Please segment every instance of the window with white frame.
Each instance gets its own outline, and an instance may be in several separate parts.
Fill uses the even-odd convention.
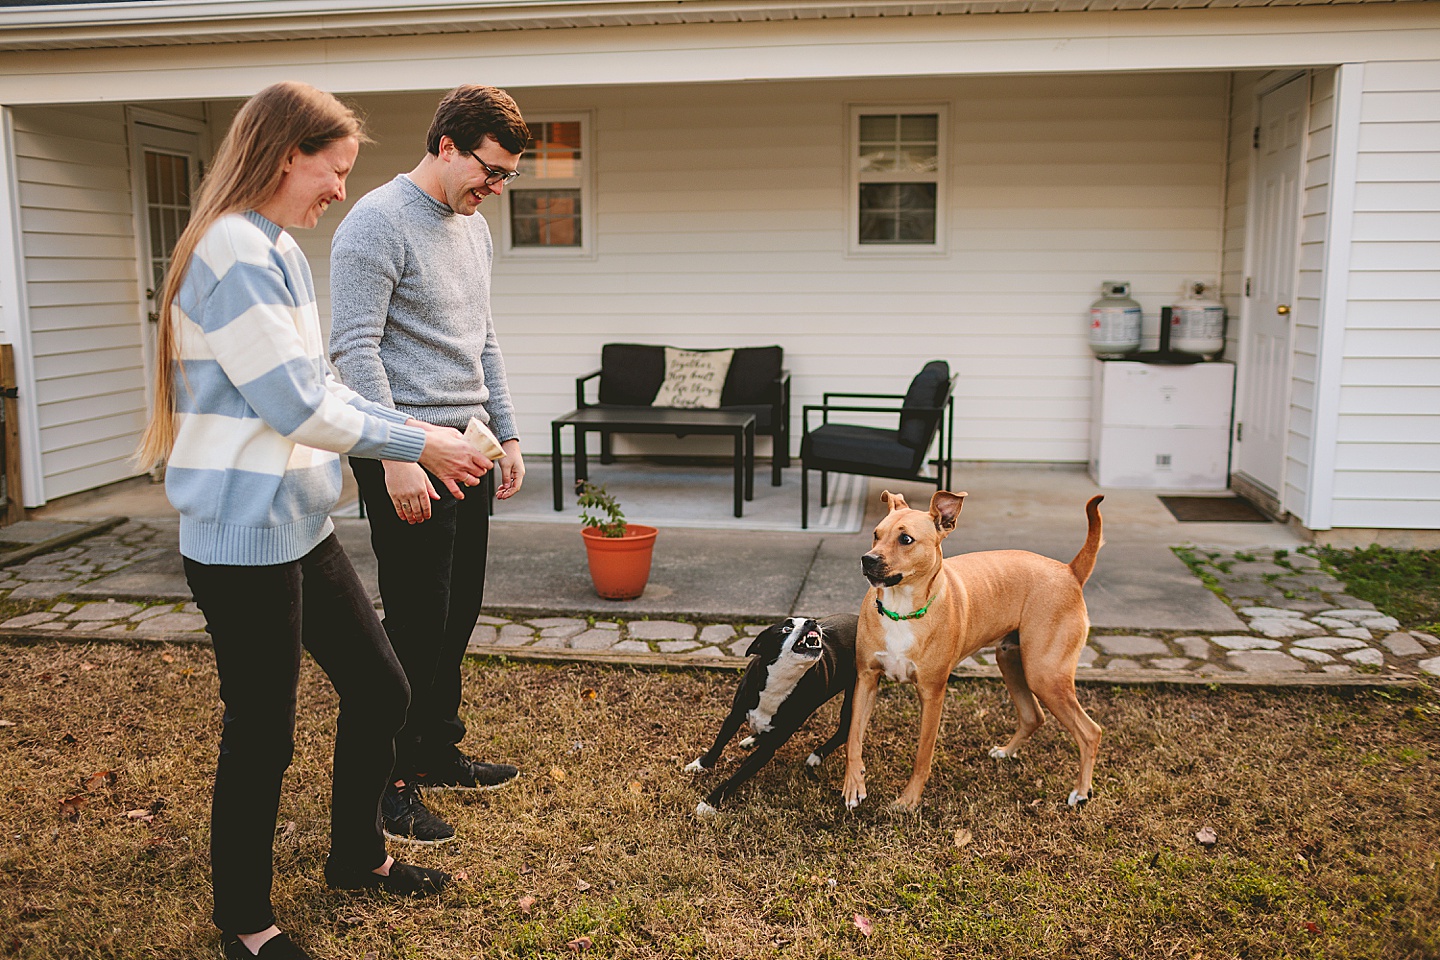
[[[946,113],[942,105],[907,106],[852,106],[851,168],[853,172],[851,229],[851,249],[858,251],[936,251],[942,248]]]
[[[590,182],[592,161],[589,145],[589,119],[584,114],[527,119],[532,137],[519,163],[520,177],[505,190],[507,223],[508,253],[546,256],[588,253],[592,245]]]

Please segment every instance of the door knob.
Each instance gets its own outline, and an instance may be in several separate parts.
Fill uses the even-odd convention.
[[[1275,308],[1278,315],[1288,315],[1290,312],[1290,306],[1287,304],[1280,304]]]

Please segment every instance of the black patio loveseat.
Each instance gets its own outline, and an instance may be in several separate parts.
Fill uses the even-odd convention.
[[[735,347],[720,396],[719,410],[754,414],[756,433],[770,436],[773,440],[772,485],[781,485],[781,469],[789,466],[790,376],[783,366],[783,349],[779,346]],[[612,343],[602,346],[601,367],[576,379],[576,407],[621,408],[652,407],[666,373],[666,345]],[[601,431],[601,462],[613,461],[611,438],[613,431]],[[587,383],[599,379],[595,398],[587,397]]]

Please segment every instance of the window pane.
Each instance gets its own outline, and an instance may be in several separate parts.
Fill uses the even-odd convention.
[[[148,217],[150,252],[152,259],[159,259],[164,257],[166,253],[161,233],[160,218],[160,211],[153,206],[148,209]]]
[[[897,139],[897,131],[898,117],[894,115],[862,115],[859,120],[859,137],[861,141],[888,141],[892,142]]]
[[[861,174],[893,171],[915,173],[934,173],[937,169],[938,147],[938,114],[916,114],[912,115],[869,115],[860,117],[859,167]]]
[[[899,139],[908,142],[936,142],[938,135],[938,114],[919,114],[917,115],[904,115],[898,118],[899,122]]]
[[[578,247],[582,245],[581,215],[581,194],[579,190],[512,190],[510,196],[512,242],[515,247]]]
[[[144,155],[145,159],[146,179],[146,197],[148,202],[156,202],[158,198],[158,175],[157,171],[158,157],[155,153],[146,151]]]
[[[859,168],[862,173],[891,172],[896,169],[896,155],[893,146],[889,144],[880,145],[862,144],[860,149]]]
[[[175,157],[175,164],[177,183],[177,202],[182,206],[188,208],[190,204],[190,182],[189,157]]]
[[[894,184],[860,184],[859,189],[859,242],[864,243],[934,243],[937,187],[934,183],[898,183]]]
[[[581,124],[577,121],[559,122],[537,122],[531,126],[532,137],[522,158],[520,168],[526,176],[539,179],[572,178],[580,175],[581,145]]]

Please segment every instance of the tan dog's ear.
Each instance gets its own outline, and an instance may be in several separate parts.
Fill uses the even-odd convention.
[[[909,509],[908,504],[903,495],[891,492],[887,490],[882,492],[881,496],[882,502],[888,506],[890,512]]]
[[[963,499],[969,494],[964,492],[956,493],[945,491],[937,491],[932,498],[930,509],[930,514],[938,531],[947,536],[954,529],[963,504]]]

